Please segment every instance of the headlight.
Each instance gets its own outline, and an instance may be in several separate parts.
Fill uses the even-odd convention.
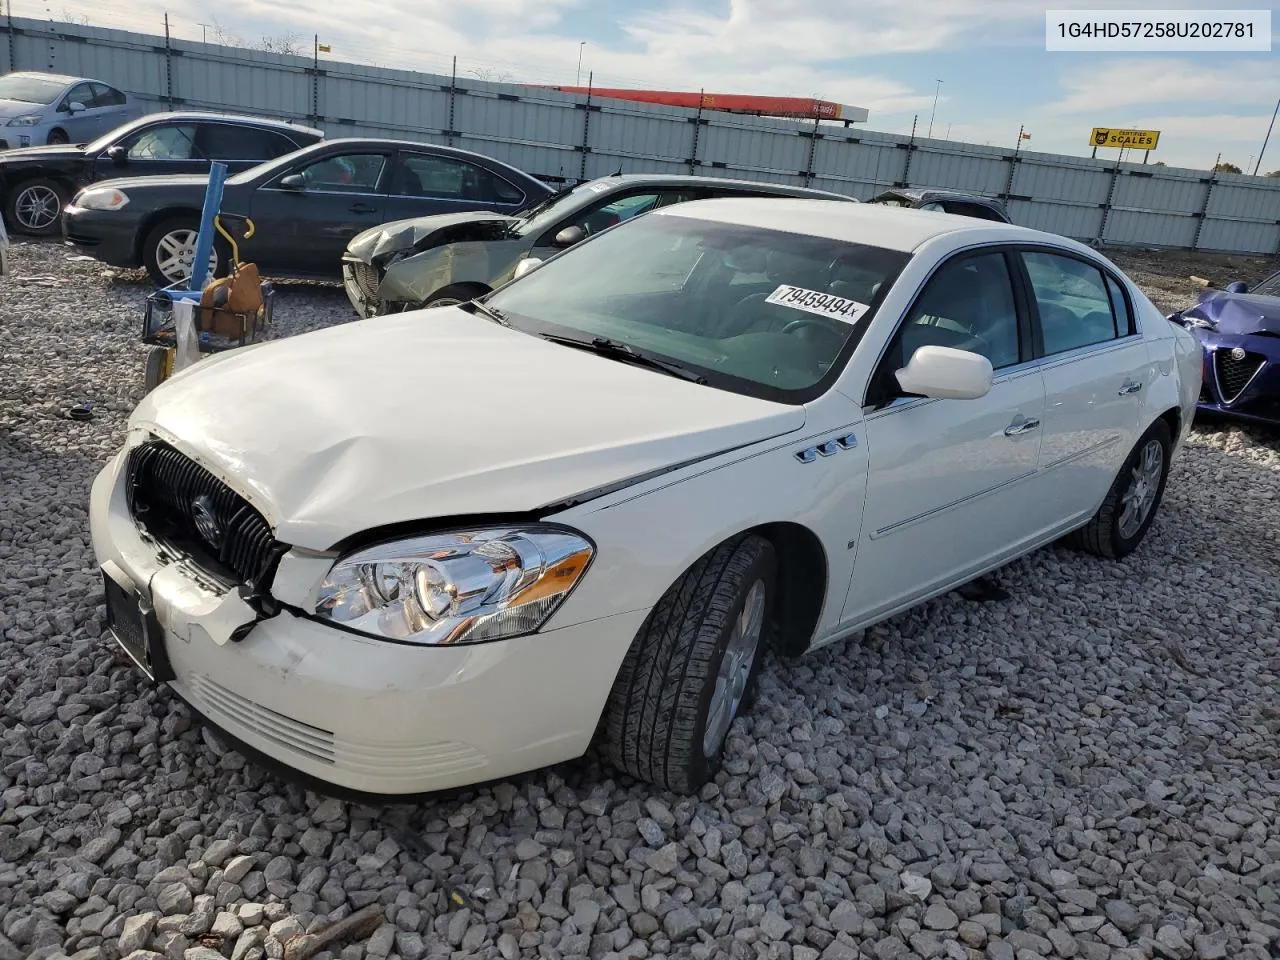
[[[1188,328],[1216,329],[1217,325],[1217,321],[1202,317],[1182,315],[1181,322]]]
[[[129,203],[128,195],[118,189],[107,187],[86,189],[73,199],[74,205],[83,209],[96,210],[119,210]]]
[[[7,125],[13,127],[27,127],[39,125],[42,121],[42,115],[27,115],[14,118],[9,120]]]
[[[522,526],[444,533],[382,544],[352,554],[337,561],[320,586],[316,611],[320,617],[370,636],[422,645],[456,645],[509,638],[534,632],[545,623],[585,573],[595,548],[582,536],[554,527]]]

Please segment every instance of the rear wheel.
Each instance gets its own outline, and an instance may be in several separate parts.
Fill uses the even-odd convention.
[[[198,220],[193,217],[174,217],[161,222],[150,231],[143,243],[142,256],[143,262],[154,283],[161,287],[188,280],[191,274],[198,231]],[[209,268],[215,277],[223,271],[223,257],[216,242],[212,246],[209,258]]]
[[[1155,517],[1165,489],[1172,448],[1172,436],[1166,421],[1158,420],[1148,429],[1131,452],[1098,511],[1088,524],[1072,533],[1068,540],[1075,546],[1087,552],[1110,559],[1119,559],[1129,554],[1141,543]]]
[[[602,728],[603,745],[611,764],[635,777],[676,792],[691,793],[704,784],[718,770],[727,733],[743,705],[750,702],[772,612],[776,575],[774,547],[762,537],[751,535],[723,543],[698,560],[661,598],[633,641],[609,697]]]
[[[37,236],[51,236],[60,230],[60,216],[67,199],[67,192],[61,184],[49,179],[41,178],[20,182],[11,189],[6,210],[6,218],[16,232]]]

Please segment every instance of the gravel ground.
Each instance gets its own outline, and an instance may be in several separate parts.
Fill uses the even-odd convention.
[[[416,806],[375,810],[314,796],[264,773],[199,726],[173,694],[145,686],[100,637],[99,585],[86,535],[90,478],[119,443],[142,382],[141,278],[112,279],[54,246],[17,245],[14,277],[0,291],[0,959],[252,960],[281,957],[285,940],[377,902],[386,918],[374,934],[321,957],[447,957],[941,958],[1008,960],[1044,958],[1270,958],[1280,953],[1280,599],[1280,436],[1232,427],[1199,427],[1176,465],[1161,514],[1142,550],[1120,565],[1048,548],[1000,573],[1012,600],[978,605],[948,596],[800,662],[769,664],[757,708],[733,727],[723,773],[695,799],[662,794],[612,775],[593,758]],[[1266,265],[1130,253],[1116,257],[1169,309],[1193,296],[1187,273],[1262,275]],[[283,289],[276,318],[282,334],[351,318],[340,289],[298,284]],[[409,828],[426,846],[401,848],[390,823]],[[94,401],[92,422],[67,420],[67,407]],[[461,909],[443,895],[454,884],[471,896]]]

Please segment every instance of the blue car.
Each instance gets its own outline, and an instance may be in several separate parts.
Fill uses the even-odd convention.
[[[1241,281],[1230,283],[1223,289],[1209,289],[1202,292],[1196,305],[1170,315],[1169,319],[1189,329],[1199,340],[1204,350],[1204,374],[1198,409],[1203,412],[1280,426],[1280,271],[1251,288]]]
[[[84,143],[141,115],[143,109],[123,92],[101,81],[42,72],[16,72],[0,76],[0,150],[55,144]]]

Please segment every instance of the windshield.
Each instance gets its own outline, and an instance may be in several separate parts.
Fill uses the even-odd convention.
[[[0,100],[6,100],[43,105],[51,104],[67,85],[65,81],[48,79],[43,77],[23,75],[0,76]]]
[[[521,237],[538,234],[548,229],[561,219],[587,203],[606,188],[598,181],[592,181],[578,186],[568,191],[552,195],[522,214],[520,220],[513,224],[511,230],[512,235]]]
[[[874,246],[656,213],[641,216],[580,245],[485,298],[514,327],[533,334],[567,336],[588,342],[600,336],[703,376],[711,386],[787,403],[802,403],[824,392],[832,383],[909,255]]]
[[[302,152],[313,148],[304,147],[253,167],[228,177],[227,183],[234,184],[243,184],[265,176],[268,180],[277,173],[294,165]],[[331,145],[327,143],[321,142],[314,145],[316,153]]]
[[[1266,296],[1280,297],[1280,272],[1277,272],[1261,282],[1249,292],[1259,295]]]

